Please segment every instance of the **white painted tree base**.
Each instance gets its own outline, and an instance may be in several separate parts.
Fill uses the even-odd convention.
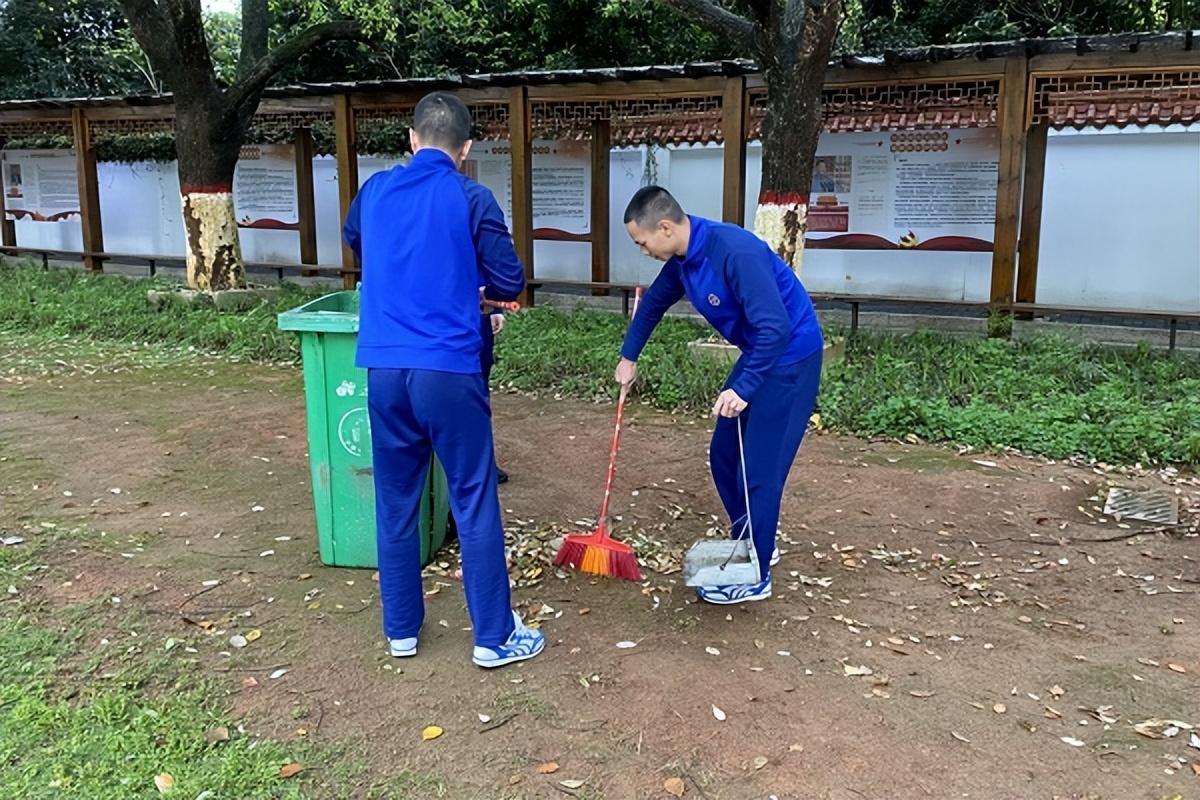
[[[188,240],[187,271],[188,287],[207,292],[217,290],[246,288],[245,271],[240,248],[239,231],[236,221],[232,194],[228,192],[193,192],[182,195],[183,217]],[[228,276],[217,281],[222,285],[214,285],[213,277],[215,265],[221,265],[221,274]]]
[[[760,202],[757,208],[754,221],[754,233],[766,242],[792,269],[799,277],[801,270],[804,244],[807,227],[807,202]]]

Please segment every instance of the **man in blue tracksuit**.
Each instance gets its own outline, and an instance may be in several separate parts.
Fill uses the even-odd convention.
[[[344,225],[344,240],[361,257],[363,269],[356,365],[368,369],[368,407],[372,437],[379,573],[384,629],[393,657],[414,656],[424,616],[418,530],[423,488],[432,450],[445,469],[461,548],[464,586],[474,634],[474,663],[487,668],[535,657],[545,645],[542,633],[526,628],[512,609],[495,469],[490,406],[480,366],[480,285],[490,300],[513,300],[524,288],[524,275],[503,216],[491,191],[458,172],[470,148],[470,112],[453,94],[433,93],[417,103],[411,135],[412,163],[374,175],[361,187]]]
[[[669,307],[686,295],[697,311],[726,339],[743,351],[712,408],[717,419],[710,447],[710,462],[715,486],[733,525],[734,536],[741,532],[747,512],[739,455],[739,425],[743,439],[752,535],[760,560],[761,580],[758,584],[698,587],[699,598],[711,603],[730,604],[763,599],[771,596],[770,566],[775,562],[775,538],[784,485],[813,410],[820,379],[823,339],[812,304],[800,281],[766,243],[739,227],[684,214],[676,200],[664,189],[652,185],[637,191],[623,216],[630,236],[646,255],[666,262],[645,296],[625,338],[615,378],[627,385],[636,378],[636,361],[653,330]]]

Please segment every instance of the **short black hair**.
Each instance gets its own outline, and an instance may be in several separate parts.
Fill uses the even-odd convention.
[[[662,219],[681,224],[685,218],[684,211],[676,199],[665,189],[659,186],[651,185],[639,189],[634,195],[627,206],[624,215],[624,224],[635,222],[639,228],[647,231],[653,229]]]
[[[433,92],[422,98],[415,107],[413,127],[425,145],[450,150],[458,150],[471,136],[472,123],[469,110],[463,101],[454,95],[444,92]]]

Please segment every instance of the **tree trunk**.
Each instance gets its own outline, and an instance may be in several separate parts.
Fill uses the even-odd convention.
[[[246,287],[246,278],[232,196],[233,176],[245,133],[245,123],[230,113],[218,97],[211,96],[198,103],[178,103],[176,110],[176,149],[178,158],[183,216],[187,239],[187,281],[190,288],[208,292]]]
[[[759,200],[754,222],[754,232],[763,239],[799,274],[801,269],[814,158],[823,123],[822,89],[826,67],[836,34],[841,4],[827,1],[821,10],[810,9],[799,42],[772,38],[763,44],[761,56],[767,92],[767,109],[763,127],[763,173]]]

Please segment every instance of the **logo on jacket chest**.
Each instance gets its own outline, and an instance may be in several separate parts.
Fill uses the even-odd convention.
[[[721,301],[719,297],[714,293],[710,293],[707,298],[709,304],[715,307],[720,305]]]

